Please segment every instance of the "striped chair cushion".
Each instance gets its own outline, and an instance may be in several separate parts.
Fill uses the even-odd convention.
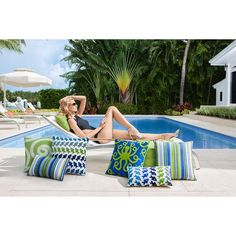
[[[171,181],[170,166],[164,166],[144,167],[134,167],[128,166],[128,186],[133,186],[137,187],[144,186],[172,186]]]
[[[176,143],[178,142],[164,141],[155,141],[157,156],[157,165],[160,166],[171,166],[171,175],[172,179],[181,180],[196,180],[196,178],[194,172],[193,164],[192,151],[192,142],[182,142]]]
[[[29,176],[33,176],[44,177],[62,181],[64,178],[64,176],[67,164],[68,164],[68,160],[67,158],[45,157],[36,156],[33,161],[31,165],[30,169],[28,173]]]

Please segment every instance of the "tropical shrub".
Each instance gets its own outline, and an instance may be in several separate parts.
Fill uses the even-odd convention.
[[[39,92],[22,91],[16,91],[12,92],[8,90],[7,89],[6,94],[7,100],[10,102],[15,102],[17,99],[17,97],[21,97],[23,99],[27,99],[27,101],[32,103],[35,104],[39,101]],[[3,101],[3,91],[0,91],[0,101]]]
[[[186,109],[185,109],[181,111],[177,111],[170,109],[166,110],[164,113],[165,115],[174,116],[179,116],[185,114],[189,114],[190,110]]]
[[[105,113],[109,107],[109,106],[113,106],[117,107],[118,110],[123,114],[137,114],[137,112],[138,110],[136,105],[130,104],[115,103],[113,104],[103,104],[99,110],[98,111],[99,114],[105,114]]]
[[[185,103],[181,105],[182,104],[177,104],[176,106],[176,104],[172,106],[172,108],[174,111],[183,112],[185,110],[193,110],[192,105],[192,104],[185,102]]]
[[[234,119],[236,119],[236,107],[225,107],[207,106],[201,106],[200,109],[196,109],[197,113],[197,114],[201,115],[212,116],[223,118]]]

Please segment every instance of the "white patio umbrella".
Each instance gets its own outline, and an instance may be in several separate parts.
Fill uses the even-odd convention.
[[[52,80],[51,80],[45,76],[35,73],[33,70],[25,68],[17,68],[12,72],[5,74],[0,75],[0,84],[4,92],[4,104],[6,101],[6,95],[5,84],[12,85],[18,87],[33,87],[50,85],[52,84]]]

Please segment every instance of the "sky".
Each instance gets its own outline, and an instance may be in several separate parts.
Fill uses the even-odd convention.
[[[52,80],[52,86],[46,86],[27,88],[18,87],[6,85],[6,89],[13,91],[38,91],[42,89],[52,88],[57,89],[63,89],[68,87],[68,83],[59,75],[61,75],[71,70],[67,63],[60,60],[68,54],[64,49],[65,45],[68,44],[68,40],[60,40],[62,39],[54,40],[25,40],[26,45],[22,47],[23,54],[21,54],[8,50],[1,50],[0,55],[0,74],[3,74],[11,72],[17,68],[30,68],[35,72],[45,76]]]

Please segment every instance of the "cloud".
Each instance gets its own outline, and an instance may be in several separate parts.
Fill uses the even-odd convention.
[[[66,83],[65,79],[59,76],[67,72],[65,67],[63,67],[59,62],[58,64],[52,65],[50,67],[49,78],[53,79],[52,80],[52,84],[53,88],[62,89],[62,88],[66,88],[68,87],[68,83]]]
[[[6,86],[6,88],[12,91],[20,90],[29,91],[37,91],[41,89],[52,88],[61,89],[69,87],[64,78],[59,76],[69,71],[70,69],[66,62],[61,61],[64,57],[68,55],[68,52],[64,51],[64,47],[69,42],[66,40],[26,40],[26,45],[22,49],[24,54],[20,54],[10,51],[6,50],[2,50],[2,53],[0,55],[0,72],[1,74],[10,72],[17,68],[21,67],[33,69],[37,73],[41,74],[48,77],[53,80],[52,86],[39,87],[29,88],[19,88],[11,86]]]

